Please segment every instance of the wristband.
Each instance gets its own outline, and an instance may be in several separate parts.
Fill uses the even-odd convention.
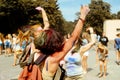
[[[84,25],[85,20],[84,20],[81,18],[78,19],[81,20]]]

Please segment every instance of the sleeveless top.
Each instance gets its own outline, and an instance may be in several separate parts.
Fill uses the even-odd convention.
[[[83,39],[82,42],[82,46],[86,45],[87,43],[88,45],[88,40],[87,39]]]
[[[71,76],[82,75],[83,71],[81,61],[81,57],[79,53],[75,53],[73,54],[72,55],[71,50],[65,57],[64,59],[66,63],[65,64],[66,72],[67,76]]]

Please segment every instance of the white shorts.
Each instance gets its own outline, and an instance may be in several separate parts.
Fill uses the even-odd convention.
[[[89,51],[87,51],[82,55],[87,56],[89,55]]]

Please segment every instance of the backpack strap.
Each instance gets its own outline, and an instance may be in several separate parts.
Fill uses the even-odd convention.
[[[53,80],[55,80],[55,77],[57,73],[57,69],[53,77]],[[61,65],[57,66],[60,67],[60,66]]]
[[[22,54],[19,60],[19,63],[24,62],[26,59],[29,54],[30,56],[31,48],[31,44],[27,45],[26,45],[25,49],[24,49]]]
[[[34,63],[33,65],[34,60],[33,62],[34,58],[34,56],[35,52],[30,55],[27,63],[26,66],[28,66],[27,70],[30,72],[32,72],[32,70]]]
[[[35,63],[35,65],[39,65],[49,56],[42,54],[34,61],[33,62],[34,58],[34,54],[37,52],[34,52],[34,53],[30,55],[28,62],[27,61],[28,71],[31,72],[32,70],[32,68]]]
[[[57,70],[53,77],[53,80],[55,80],[56,75],[59,74],[60,77],[59,80],[64,80],[65,72],[65,71],[59,63],[58,69],[62,70],[61,71],[61,74],[57,73],[59,72]]]
[[[38,65],[48,57],[47,55],[41,54],[36,60],[34,63],[34,64]]]
[[[48,71],[48,61],[47,59],[46,66],[46,71]]]

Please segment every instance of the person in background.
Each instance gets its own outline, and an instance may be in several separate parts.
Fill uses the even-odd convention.
[[[17,60],[18,60],[20,55],[22,54],[22,50],[21,46],[22,42],[22,37],[24,33],[20,30],[18,28],[18,34],[16,39],[16,43],[14,44],[16,44],[14,50],[14,57],[13,61],[14,59],[12,66],[16,66],[17,64]]]
[[[35,46],[35,48],[40,50],[41,53],[46,55],[48,56],[45,60],[42,71],[42,76],[43,80],[53,80],[54,74],[55,76],[56,71],[58,68],[60,62],[72,47],[78,38],[82,30],[83,24],[84,26],[84,21],[86,17],[86,16],[90,10],[88,6],[81,6],[80,12],[81,12],[80,18],[79,19],[75,27],[75,28],[72,33],[70,38],[66,41],[64,38],[64,36],[63,36],[58,32],[51,28],[50,28],[46,30],[40,31],[42,32],[38,35],[40,36],[36,38],[34,42]],[[36,8],[40,11],[44,9],[43,8],[39,7]]]
[[[87,51],[83,54],[82,59],[82,65],[84,72],[85,75],[87,72],[87,70],[88,66],[87,68],[88,63],[87,65],[87,60],[89,55],[89,51]],[[83,32],[82,35],[82,46],[83,46],[87,45],[90,41],[90,36],[87,32]]]
[[[0,33],[0,56],[2,53],[4,41],[4,38],[2,33]]]
[[[10,34],[8,34],[8,37],[10,41],[10,47],[8,52],[10,56],[11,54],[12,56],[12,35]]]
[[[90,49],[92,49],[90,48],[94,45],[95,41],[95,38],[93,32],[92,34],[93,30],[92,28],[87,29],[90,30],[91,35],[90,33],[91,39],[89,42],[90,43],[85,44],[82,42],[84,41],[79,38],[76,42],[74,46],[72,48],[69,53],[68,52],[64,59],[65,60],[65,64],[66,76],[65,80],[83,80],[84,71],[86,70],[85,59],[82,57],[86,57],[83,55],[87,53],[86,52]],[[82,36],[83,37],[88,33],[83,33]]]
[[[12,51],[14,54],[16,45],[17,37],[17,36],[14,32],[12,35]]]
[[[108,54],[108,50],[106,46],[101,43],[99,43],[97,48],[97,52],[99,53],[96,53],[100,56],[98,56],[99,62],[100,66],[99,64],[100,72],[98,76],[99,78],[103,76],[105,77],[107,74],[107,64]]]
[[[10,34],[7,34],[5,37],[4,42],[5,54],[7,56],[11,55],[11,47],[12,43],[11,39]]]
[[[97,45],[97,47],[99,43],[103,44],[104,46],[108,47],[108,42],[109,42],[108,38],[105,34],[105,32],[103,32],[101,37],[100,37],[99,41]],[[98,50],[96,48],[96,67],[99,62],[99,57],[97,53],[99,52],[97,52]]]
[[[108,38],[105,34],[105,32],[103,32],[101,38],[100,36],[99,42],[106,46],[107,47],[108,46],[108,42],[109,42]]]
[[[119,32],[116,36],[118,37],[114,39],[114,46],[116,50],[116,64],[119,65],[120,65],[120,34]]]

